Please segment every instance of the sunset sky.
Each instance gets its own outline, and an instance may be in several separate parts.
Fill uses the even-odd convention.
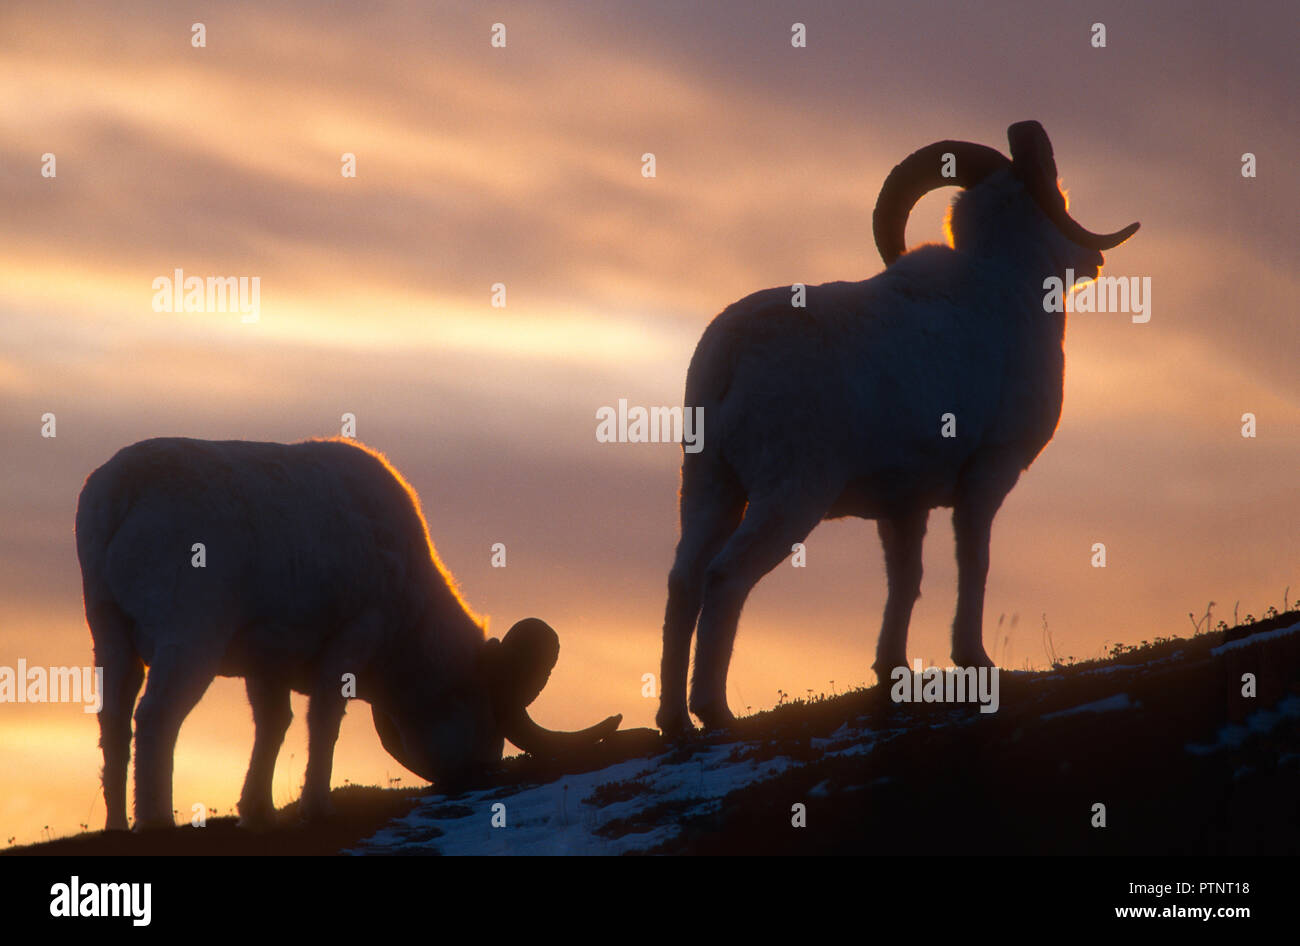
[[[1107,275],[1151,277],[1152,319],[1135,325],[1127,314],[1075,314],[1068,323],[1065,408],[1056,437],[1009,497],[995,524],[985,621],[985,645],[1002,667],[1045,667],[1044,613],[1057,655],[1092,659],[1110,644],[1191,632],[1188,614],[1216,601],[1214,620],[1300,599],[1297,481],[1300,453],[1295,232],[1296,24],[1293,4],[967,3],[368,3],[6,3],[0,11],[0,563],[0,665],[90,663],[72,527],[82,480],[121,446],[156,435],[285,441],[339,434],[342,413],[356,414],[358,439],[384,452],[419,492],[439,554],[495,634],[534,614],[560,631],[562,657],[533,715],[551,727],[581,726],[618,711],[630,726],[651,725],[657,701],[641,698],[641,674],[657,671],[666,579],[677,535],[678,446],[597,443],[596,409],[610,404],[681,405],[686,366],[701,331],[725,305],[761,287],[869,278],[883,268],[871,241],[871,209],[885,173],[910,151],[941,138],[971,139],[1005,151],[1007,125],[1034,117],[1049,133],[1075,218],[1097,232],[1142,221],[1135,238],[1107,254]],[[872,522],[827,522],[810,536],[806,568],[780,567],[757,587],[741,620],[728,697],[738,713],[772,706],[780,689],[796,696],[868,683],[885,592],[882,556]],[[79,706],[0,705],[0,842],[103,826],[96,724]],[[234,807],[252,744],[242,681],[219,679],[184,725],[176,758],[175,807]],[[956,576],[948,511],[933,512],[908,654],[946,664]],[[260,277],[260,314],[154,312],[152,280],[180,268],[187,274]],[[334,782],[419,781],[382,751],[365,707],[352,707],[336,752]],[[305,761],[305,699],[295,696],[295,720],[276,768],[275,803],[298,797]],[[948,190],[917,205],[908,243],[939,239]],[[1109,567],[1091,568],[1092,543],[1105,542]],[[790,46],[793,22],[807,24],[808,48]],[[490,567],[494,542],[506,543],[508,568]],[[507,47],[489,45],[493,22],[507,25]],[[1091,47],[1092,23],[1106,24],[1107,48]],[[1244,412],[1257,415],[1258,437],[1240,436]],[[1242,153],[1256,154],[1258,177],[1241,176]],[[191,46],[192,23],[206,24],[206,48]],[[41,177],[43,154],[56,155],[57,178]],[[339,173],[345,152],[356,154],[355,180]],[[40,436],[45,413],[57,415],[57,437]],[[655,153],[657,177],[641,176],[644,152]],[[507,285],[507,306],[490,306],[496,282]]]

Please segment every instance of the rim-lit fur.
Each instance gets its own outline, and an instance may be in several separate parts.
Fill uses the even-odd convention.
[[[463,603],[433,550],[415,493],[380,455],[348,441],[311,441],[292,445],[171,438],[148,440],[123,449],[87,479],[77,509],[77,546],[96,663],[105,669],[105,702],[100,716],[108,829],[127,827],[125,791],[133,706],[148,664],[148,678],[135,717],[136,762],[135,821],[141,827],[173,824],[172,759],[179,726],[217,675],[245,677],[256,728],[255,745],[239,804],[242,822],[266,822],[273,814],[271,783],[276,757],[290,721],[290,689],[308,694],[309,755],[302,800],[305,817],[323,815],[328,806],[333,749],[344,710],[345,674],[354,676],[357,697],[370,702],[390,721],[400,761],[427,777],[453,777],[500,759],[504,737],[481,672],[484,629]],[[205,567],[193,567],[194,543],[204,545]],[[186,817],[194,799],[180,799]]]

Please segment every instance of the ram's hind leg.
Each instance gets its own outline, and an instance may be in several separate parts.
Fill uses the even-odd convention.
[[[914,603],[919,595],[922,575],[922,550],[929,509],[922,509],[879,520],[877,526],[884,550],[888,584],[888,595],[883,617],[874,668],[879,682],[886,682],[895,668],[907,666],[906,649],[907,634]]]
[[[821,496],[773,494],[751,502],[739,527],[706,569],[690,703],[690,708],[708,728],[724,728],[734,721],[726,700],[727,674],[743,603],[757,582],[790,554],[794,543],[802,542],[823,517],[838,489]]]
[[[688,459],[685,471],[681,499],[681,537],[668,581],[668,594],[664,624],[660,682],[660,705],[655,724],[666,734],[677,734],[691,729],[687,706],[687,684],[691,640],[701,608],[705,569],[740,523],[745,507],[745,496],[728,469],[696,470]]]
[[[206,653],[196,648],[169,647],[156,653],[147,676],[144,694],[136,711],[135,816],[137,830],[173,826],[172,781],[176,742],[183,721],[200,700],[217,673],[220,651],[212,647]]]
[[[259,828],[274,824],[274,806],[272,794],[273,778],[276,760],[292,718],[289,687],[273,680],[251,676],[246,679],[246,686],[255,724],[255,737],[251,760],[238,804],[240,827]]]
[[[132,730],[132,714],[144,677],[144,666],[130,640],[130,619],[113,605],[102,605],[87,617],[93,634],[96,666],[103,669],[101,704],[99,715],[100,741],[104,762],[102,779],[106,811],[106,831],[127,831],[126,789]]]

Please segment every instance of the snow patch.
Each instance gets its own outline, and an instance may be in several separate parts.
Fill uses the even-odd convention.
[[[1275,629],[1275,630],[1238,639],[1215,647],[1210,652],[1212,656],[1217,656],[1232,650],[1248,647],[1265,641],[1277,639],[1300,631],[1300,621],[1288,627]]]
[[[1240,748],[1252,734],[1264,734],[1270,732],[1286,718],[1300,718],[1300,697],[1288,696],[1271,709],[1259,710],[1249,715],[1243,724],[1229,724],[1221,727],[1214,741],[1208,744],[1198,744],[1188,743],[1184,750],[1194,755],[1206,755],[1225,750]]]
[[[563,777],[545,785],[520,787],[516,790],[486,789],[451,799],[437,795],[343,854],[548,855],[574,854],[611,855],[645,851],[673,838],[686,818],[716,810],[722,798],[735,789],[770,779],[799,764],[784,755],[758,761],[764,743],[746,742],[703,748],[683,761],[669,762],[672,752],[649,759],[635,759],[593,772]],[[873,733],[844,726],[830,737],[816,741],[824,756],[860,754],[871,750]],[[623,782],[604,791],[612,802],[596,805],[601,787]],[[504,811],[505,827],[492,827],[493,815]]]
[[[1127,694],[1118,694],[1094,702],[1046,714],[1041,717],[1044,721],[1067,716],[1090,712],[1097,713],[1136,708],[1138,704],[1131,700]]]

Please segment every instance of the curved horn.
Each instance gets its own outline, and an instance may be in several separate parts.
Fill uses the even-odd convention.
[[[614,715],[596,725],[580,731],[570,732],[548,730],[533,721],[524,707],[520,707],[503,720],[503,735],[512,743],[527,753],[537,756],[553,756],[581,750],[594,745],[613,734],[621,724],[622,714]]]
[[[503,735],[519,748],[531,754],[546,756],[577,750],[593,745],[616,731],[622,719],[621,715],[611,716],[595,726],[576,732],[560,732],[548,730],[534,722],[524,709],[533,702],[544,687],[558,659],[559,639],[555,631],[541,619],[527,618],[516,623],[501,641],[488,640],[488,658]]]
[[[965,141],[943,140],[914,152],[893,168],[880,189],[873,215],[873,231],[877,248],[887,266],[906,251],[905,232],[908,216],[915,203],[929,191],[945,186],[972,187],[990,174],[1011,164],[1007,158],[993,148]],[[955,177],[941,176],[944,153],[952,153],[955,158]]]
[[[1081,246],[1099,251],[1111,249],[1131,237],[1139,228],[1140,224],[1136,222],[1114,233],[1099,234],[1089,231],[1071,217],[1057,183],[1057,172],[1051,144],[1045,131],[1037,121],[1022,121],[1007,128],[1013,169],[1043,211],[1066,237]]]

